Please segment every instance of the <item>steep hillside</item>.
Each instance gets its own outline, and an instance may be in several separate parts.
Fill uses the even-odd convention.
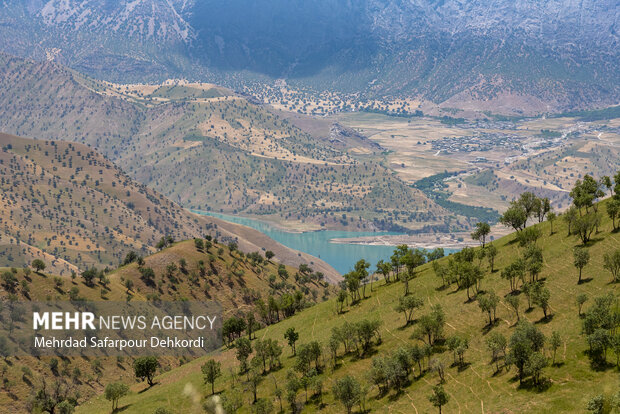
[[[589,349],[599,349],[594,336],[587,337],[583,329],[590,330],[605,301],[596,298],[609,294],[617,301],[618,284],[603,266],[603,256],[620,250],[620,241],[610,219],[604,216],[591,241],[585,245],[591,259],[583,269],[582,283],[578,283],[579,270],[573,266],[573,248],[583,245],[576,233],[568,236],[566,221],[560,218],[552,223],[547,222],[530,226],[529,232],[540,230],[540,238],[534,243],[542,249],[543,263],[536,277],[549,292],[544,310],[538,295],[532,294],[532,306],[528,309],[525,288],[517,281],[517,291],[511,293],[510,282],[501,276],[511,264],[527,250],[516,239],[516,233],[492,242],[498,251],[492,272],[486,257],[481,262],[483,276],[478,288],[460,289],[454,284],[445,287],[429,263],[416,270],[414,279],[409,282],[410,296],[421,300],[409,324],[397,309],[404,287],[400,282],[377,282],[357,304],[340,306],[334,298],[257,333],[257,338],[277,340],[284,349],[281,369],[276,366],[265,375],[257,371],[257,382],[229,372],[239,370],[234,347],[212,357],[222,363],[222,377],[216,379],[215,389],[228,407],[240,406],[239,412],[252,412],[252,383],[257,383],[257,398],[268,400],[259,403],[280,407],[275,389],[283,390],[282,402],[287,411],[292,400],[297,411],[340,413],[345,411],[344,406],[334,398],[333,386],[346,375],[351,375],[362,384],[361,402],[353,400],[353,412],[361,412],[360,405],[371,412],[437,412],[429,400],[434,385],[441,384],[448,396],[443,408],[445,412],[584,412],[589,399],[599,394],[610,396],[618,391],[616,358],[610,348],[605,356]],[[198,411],[197,396],[204,402],[210,396],[210,386],[205,386],[200,368],[208,358],[201,358],[177,370],[159,376],[157,385],[149,389],[137,384],[120,405],[126,413],[150,412],[165,406],[174,413]],[[524,328],[541,332],[546,338],[539,352],[542,372],[526,368],[522,384],[517,375],[518,352],[514,351],[519,336],[514,333]],[[364,320],[379,320],[381,324],[365,352],[360,344],[355,345],[354,334],[335,336],[335,360],[329,344],[333,329]],[[318,361],[318,375],[301,362],[303,345],[318,340],[323,354]],[[77,412],[104,413],[107,409],[107,402],[99,398],[80,406]],[[284,332],[293,327],[299,334],[296,358],[286,343]],[[487,343],[500,335],[507,339],[503,354],[500,347],[495,359]],[[493,291],[497,296],[496,311],[481,311],[480,305]],[[444,322],[433,325],[432,309],[439,304],[445,315]],[[517,315],[509,304],[516,297],[520,302],[518,316],[525,325],[517,325]],[[424,347],[429,340],[423,329],[431,326],[430,337],[436,337],[431,347]],[[419,366],[412,349],[428,349],[431,353],[421,353]],[[458,257],[450,256],[438,261],[441,268]],[[575,299],[584,294],[587,300],[581,309]],[[598,204],[598,211],[604,213],[609,201]],[[348,340],[351,349],[347,353],[340,342]],[[307,373],[308,389],[304,390],[302,373]],[[181,396],[183,389],[195,390],[191,395]],[[375,386],[371,380],[372,372],[378,380]],[[406,372],[397,361],[405,361]],[[533,277],[526,273],[523,280],[528,281]],[[380,371],[388,374],[384,380],[379,375]],[[539,372],[536,378],[530,372]]]
[[[292,221],[311,229],[329,228],[354,230],[391,229],[390,211],[405,209],[415,215],[409,226],[413,229],[429,226],[467,227],[468,223],[451,214],[431,201],[421,192],[403,183],[381,164],[365,156],[355,158],[339,145],[307,134],[284,119],[225,90],[208,85],[165,85],[158,87],[131,85],[114,85],[90,79],[52,63],[36,63],[0,54],[0,130],[18,135],[54,140],[62,139],[90,145],[122,167],[127,174],[185,207],[220,212],[250,214],[277,221]],[[351,218],[343,220],[342,213]]]
[[[107,300],[114,301],[135,300],[189,300],[200,301],[215,300],[222,306],[225,316],[242,315],[251,309],[257,299],[292,294],[297,290],[303,293],[304,303],[314,303],[327,299],[336,289],[326,281],[324,274],[311,268],[303,272],[297,268],[281,264],[274,258],[267,260],[262,252],[242,253],[236,244],[226,244],[209,236],[207,240],[199,238],[172,243],[152,254],[142,257],[143,263],[138,263],[136,250],[129,251],[136,253],[132,260],[116,268],[93,267],[99,270],[92,284],[88,284],[80,271],[70,277],[60,277],[46,268],[42,271],[32,271],[31,262],[22,267],[0,267],[0,274],[14,273],[20,287],[10,288],[4,280],[0,283],[0,298],[5,301],[9,293],[15,294],[18,300],[41,302],[52,300],[66,300],[78,298],[94,301]],[[145,277],[141,269],[152,269],[152,277]],[[205,247],[197,247],[195,240],[201,240]],[[49,265],[49,260],[41,257],[45,264]],[[127,288],[127,281],[132,281],[131,287]]]
[[[216,240],[197,239],[204,245],[197,245],[195,240],[178,242],[152,255],[146,256],[141,264],[134,261],[115,270],[98,273],[91,285],[83,277],[59,277],[53,273],[32,271],[30,267],[18,268],[0,268],[2,279],[0,290],[0,301],[4,303],[12,293],[15,300],[40,302],[84,299],[94,301],[192,300],[197,301],[216,300],[222,307],[224,317],[236,316],[243,317],[256,300],[272,297],[278,300],[285,295],[295,295],[297,310],[328,298],[335,291],[319,274],[311,271],[301,274],[298,269],[282,265],[261,255],[247,255]],[[0,407],[15,412],[31,412],[34,396],[46,380],[48,387],[58,383],[63,392],[82,401],[101,392],[106,384],[113,380],[132,381],[132,358],[63,358],[59,367],[53,368],[50,357],[34,358],[22,356],[18,358],[9,357],[0,363],[4,384],[0,397]],[[187,360],[169,357],[160,359],[162,368],[169,369],[182,365]],[[150,269],[154,272],[151,280],[143,277],[139,269]],[[6,273],[15,279],[16,287],[10,287]],[[45,264],[51,263],[44,257]],[[16,345],[9,340],[9,346]]]
[[[154,293],[159,299],[170,300],[215,300],[222,305],[227,315],[239,315],[251,310],[256,300],[272,295],[292,294],[296,290],[302,291],[310,303],[323,300],[330,296],[334,288],[329,285],[322,274],[312,271],[306,272],[309,278],[302,278],[299,270],[288,266],[280,265],[275,261],[265,259],[263,253],[259,253],[260,258],[251,254],[245,255],[234,247],[220,243],[207,243],[207,248],[196,248],[194,240],[180,242],[145,258],[143,265],[133,263],[119,268],[109,274],[110,280],[121,283],[131,279],[141,299],[152,299]],[[152,268],[156,276],[152,281],[144,279],[140,268]],[[174,264],[177,269],[170,271],[169,264]]]
[[[2,195],[0,199],[2,223],[2,265],[19,267],[30,262],[33,257],[42,258],[49,254],[55,258],[47,263],[61,275],[68,275],[75,265],[82,269],[91,266],[117,266],[129,251],[134,250],[143,256],[153,252],[161,237],[171,236],[177,240],[203,236],[209,234],[224,240],[237,242],[242,250],[247,252],[268,249],[275,252],[279,260],[297,267],[300,263],[310,263],[333,281],[338,275],[330,266],[319,260],[293,251],[249,228],[190,213],[149,188],[132,180],[107,159],[87,146],[60,141],[41,141],[0,134],[0,160]]]

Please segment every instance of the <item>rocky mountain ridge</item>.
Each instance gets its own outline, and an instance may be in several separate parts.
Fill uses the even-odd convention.
[[[258,80],[262,83],[285,77],[294,87],[337,91],[374,96],[413,96],[437,103],[448,102],[456,107],[496,99],[519,110],[548,108],[551,112],[613,105],[620,101],[619,62],[620,4],[613,0],[555,0],[543,2],[531,0],[440,0],[323,0],[312,2],[275,0],[263,1],[124,0],[120,1],[69,0],[5,0],[0,3],[0,50],[16,55],[40,59],[53,59],[94,76],[115,81],[160,81],[173,77],[214,81],[243,90],[243,85]]]

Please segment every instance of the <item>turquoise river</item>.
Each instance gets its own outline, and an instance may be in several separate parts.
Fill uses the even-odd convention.
[[[370,270],[375,270],[374,265],[381,259],[389,259],[393,252],[394,246],[331,243],[332,239],[382,235],[396,235],[401,233],[382,232],[331,231],[327,230],[304,232],[288,232],[280,229],[266,222],[249,218],[210,212],[196,211],[196,213],[208,215],[228,221],[244,225],[255,229],[265,234],[283,245],[312,255],[321,259],[329,264],[340,273],[343,274],[351,270],[355,263],[362,258],[370,262],[372,266]]]

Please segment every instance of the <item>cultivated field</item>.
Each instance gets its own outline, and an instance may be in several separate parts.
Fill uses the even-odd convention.
[[[399,117],[363,113],[339,114],[338,121],[366,135],[389,151],[385,156],[385,164],[406,182],[413,183],[423,178],[446,172],[458,173],[445,181],[450,200],[467,205],[491,207],[499,211],[505,209],[511,199],[525,190],[550,198],[556,208],[563,209],[568,205],[568,193],[575,180],[586,174],[597,176],[613,174],[620,166],[620,119],[584,121],[577,117],[539,118],[505,121],[444,120],[439,118]]]

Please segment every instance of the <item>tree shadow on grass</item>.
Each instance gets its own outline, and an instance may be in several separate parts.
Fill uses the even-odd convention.
[[[495,369],[494,367],[494,371],[492,375],[490,376],[493,377],[493,378],[502,376],[508,373],[509,372],[503,369],[505,368],[501,367],[499,368],[501,369]]]
[[[239,283],[240,287],[246,287],[247,284],[244,278],[240,276],[238,277],[237,278],[237,282]]]
[[[605,359],[603,359],[601,355],[591,353],[588,349],[583,353],[590,358],[590,368],[594,371],[598,372],[602,372],[607,371],[617,366],[610,363]]]
[[[518,239],[516,237],[506,243],[506,245],[513,245],[518,243]]]
[[[276,365],[272,367],[271,366],[268,372],[270,373],[279,371],[283,368],[283,364],[279,364],[281,365]]]
[[[469,298],[462,303],[464,304],[468,304],[472,303],[476,301],[476,298],[477,297],[473,296]]]
[[[312,394],[308,399],[308,403],[311,403],[315,405],[319,410],[323,409],[326,405],[324,401],[318,396],[320,395]]]
[[[121,407],[119,407],[113,411],[113,414],[119,413],[124,411],[131,407],[132,404],[128,404]]]
[[[593,246],[598,243],[604,240],[604,238],[602,237],[594,237],[596,238],[591,238],[585,245],[581,243],[580,243],[574,247],[589,247]]]
[[[457,364],[458,369],[457,369],[459,373],[463,371],[464,371],[470,367],[471,363],[467,362],[462,364]]]
[[[402,331],[415,325],[418,321],[417,319],[413,319],[406,324],[395,329],[398,331]]]
[[[582,278],[581,281],[578,281],[578,285],[579,285],[591,282],[594,279],[591,277],[587,278]]]
[[[158,385],[158,382],[154,382],[153,385],[147,387],[139,391],[138,390],[138,394],[141,394],[153,388]]]
[[[432,348],[434,353],[441,353],[445,352],[445,347],[446,339],[442,337],[440,338],[436,338],[433,344]]]
[[[140,279],[144,282],[147,287],[154,289],[157,287],[154,279],[152,279],[140,277]]]
[[[550,314],[546,316],[544,316],[534,323],[537,324],[544,324],[548,323],[553,320],[554,316],[554,314]]]
[[[384,397],[389,393],[389,389],[378,389],[377,393],[374,397],[375,400],[379,400]]]
[[[465,370],[471,366],[471,363],[469,362],[465,362],[461,363],[459,360],[452,362],[449,367],[452,368],[456,368],[459,373]]]
[[[551,387],[552,381],[548,378],[541,378],[537,384],[531,379],[526,380],[521,383],[518,387],[518,389],[523,390],[539,393],[545,392]]]
[[[485,335],[489,333],[493,328],[498,326],[500,322],[500,320],[496,318],[491,324],[487,323],[481,330],[482,334]]]
[[[355,352],[351,359],[351,361],[357,361],[366,359],[376,355],[378,352],[377,347],[372,347],[367,350],[361,354],[361,355]]]
[[[398,400],[403,394],[403,390],[401,389],[394,393],[389,395],[388,397],[388,401],[390,402],[394,402]]]

